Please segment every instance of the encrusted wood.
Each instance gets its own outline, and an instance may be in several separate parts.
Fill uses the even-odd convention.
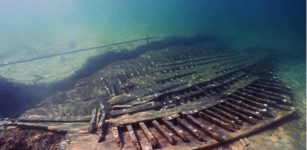
[[[210,41],[196,44],[184,46],[172,46],[155,50],[150,50],[139,56],[132,59],[122,60],[108,65],[103,69],[90,76],[79,81],[72,90],[59,93],[47,98],[34,108],[29,110],[19,118],[19,122],[30,125],[44,125],[55,128],[67,130],[76,139],[81,136],[78,132],[83,131],[93,133],[98,133],[100,143],[98,147],[106,149],[122,148],[127,149],[208,149],[228,141],[234,140],[263,128],[286,117],[295,112],[291,102],[291,90],[282,83],[261,69],[267,66],[258,66],[266,57],[265,52],[260,49],[255,50],[251,53],[245,52],[235,53],[217,46]]]

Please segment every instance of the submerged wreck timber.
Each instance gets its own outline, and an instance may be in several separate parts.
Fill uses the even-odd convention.
[[[59,144],[59,148],[64,149],[168,149],[210,149],[230,141],[237,140],[251,133],[261,129],[286,117],[295,112],[295,108],[291,105],[292,97],[291,90],[274,76],[266,62],[267,56],[266,51],[259,49],[247,50],[240,53],[216,46],[213,42],[202,42],[188,45],[175,45],[159,49],[149,50],[131,59],[117,61],[109,64],[94,74],[78,81],[72,90],[56,94],[45,99],[34,108],[27,111],[13,124],[17,126],[34,126],[47,127],[48,130],[67,131],[65,138]]]

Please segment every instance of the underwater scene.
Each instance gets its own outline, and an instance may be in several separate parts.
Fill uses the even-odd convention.
[[[100,149],[145,150],[159,149],[164,150],[199,150],[203,149],[226,150],[306,150],[306,0],[90,0],[0,0],[0,150],[96,150]]]

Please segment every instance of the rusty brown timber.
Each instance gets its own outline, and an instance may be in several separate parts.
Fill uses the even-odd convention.
[[[195,149],[210,148],[241,137],[263,128],[291,114],[295,111],[291,104],[291,92],[283,83],[272,77],[263,75],[255,66],[264,60],[266,56],[264,52],[258,49],[252,53],[243,52],[239,53],[233,53],[224,49],[219,49],[209,42],[186,46],[174,46],[162,49],[152,50],[132,59],[119,61],[111,64],[93,75],[78,81],[73,90],[59,93],[44,100],[35,108],[29,110],[19,118],[19,122],[30,122],[34,124],[46,125],[68,130],[75,131],[73,125],[68,127],[62,124],[68,123],[75,124],[86,122],[86,131],[93,133],[98,132],[101,140],[100,147],[108,149],[116,148],[133,149]]]

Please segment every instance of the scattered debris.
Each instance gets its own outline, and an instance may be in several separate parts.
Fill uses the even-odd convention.
[[[17,126],[16,128],[8,129],[4,130],[0,132],[0,150],[4,150],[23,149],[42,149],[57,150],[59,146],[60,141],[62,140],[66,133],[56,132],[36,127],[30,126],[24,127],[26,126]]]

